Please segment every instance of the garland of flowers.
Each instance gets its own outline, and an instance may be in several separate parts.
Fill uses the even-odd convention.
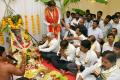
[[[39,34],[40,32],[40,19],[38,13],[36,16],[36,20],[38,31]]]
[[[20,15],[15,15],[13,16],[7,17],[2,19],[2,25],[1,23],[2,28],[5,28],[8,24],[10,28],[13,29],[20,29],[20,28],[23,24],[23,23],[22,19]]]
[[[27,32],[29,31],[28,28],[28,19],[27,15],[24,16],[25,22],[25,28]]]
[[[4,35],[1,31],[0,34],[0,44],[4,45]]]
[[[22,48],[22,46],[21,45],[16,38],[13,32],[11,30],[10,32],[11,40],[11,44],[12,52],[14,52],[17,48],[20,52]],[[18,43],[16,44],[18,45],[14,45],[14,42]]]
[[[10,31],[11,39],[11,44],[12,52],[14,52],[17,48],[20,52],[23,48],[26,49],[24,48],[29,48],[32,44],[31,40],[30,42],[29,40],[28,44],[26,44],[24,37],[25,32],[24,35],[22,30],[20,34],[22,35],[22,38],[23,44],[22,44],[18,41],[16,37],[12,31]],[[16,45],[13,43],[16,42]]]
[[[35,27],[34,20],[34,16],[32,14],[31,18],[32,24],[32,31],[33,35],[37,34],[35,32]]]

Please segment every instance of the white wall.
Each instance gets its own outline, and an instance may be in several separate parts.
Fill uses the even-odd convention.
[[[41,39],[41,35],[47,33],[47,27],[43,22],[44,11],[45,5],[43,3],[39,2],[35,2],[35,0],[14,0],[14,1],[10,3],[10,6],[14,9],[16,13],[13,14],[20,14],[22,17],[24,22],[24,16],[27,15],[28,17],[29,32],[31,35],[32,33],[31,25],[32,25],[31,19],[31,15],[35,16],[34,17],[35,27],[36,25],[36,16],[38,13],[40,17],[41,29],[40,27],[41,31],[40,34],[36,33],[38,34],[34,36],[37,40],[40,40]],[[0,0],[0,22],[1,20],[4,15],[5,9],[6,7],[3,1],[4,0]],[[38,32],[37,30],[37,26],[35,30],[37,31],[35,32]],[[9,0],[5,0],[7,1]]]

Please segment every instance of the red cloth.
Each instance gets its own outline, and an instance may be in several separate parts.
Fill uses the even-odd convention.
[[[43,60],[42,63],[44,65],[50,69],[51,70],[55,70],[60,72],[60,70],[56,69],[52,64],[47,62],[46,60]],[[71,73],[72,74],[68,73],[70,74],[65,74],[66,77],[67,75],[68,80],[75,80],[75,76]]]

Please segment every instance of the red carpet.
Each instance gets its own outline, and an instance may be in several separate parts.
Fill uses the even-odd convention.
[[[60,72],[60,70],[56,69],[52,64],[47,62],[48,61],[43,60],[42,63],[44,65],[50,69],[51,70],[55,70]],[[68,80],[75,80],[75,76],[71,73],[72,74],[68,73],[64,75],[68,77]]]

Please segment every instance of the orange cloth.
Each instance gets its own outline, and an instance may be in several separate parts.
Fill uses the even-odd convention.
[[[45,10],[45,17],[47,22],[51,24],[48,26],[49,32],[53,32],[56,38],[58,37],[58,32],[60,32],[61,28],[59,23],[58,25],[59,15],[58,10],[56,6],[53,10],[53,16],[51,16],[50,11],[51,10],[47,7]],[[52,24],[57,24],[54,26],[54,28]]]

